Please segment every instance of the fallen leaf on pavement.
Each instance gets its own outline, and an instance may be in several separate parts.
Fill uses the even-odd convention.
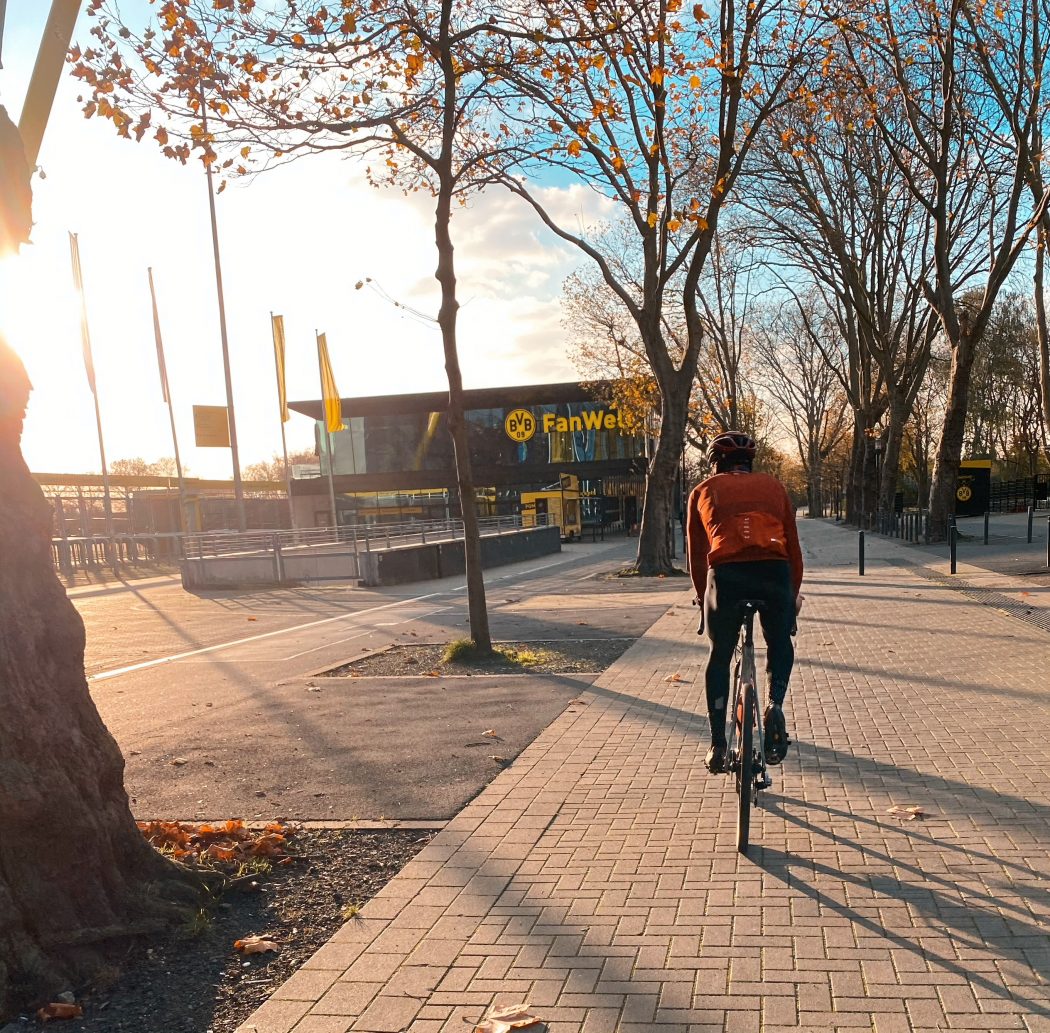
[[[269,952],[277,952],[279,949],[278,944],[261,936],[254,936],[235,941],[234,945],[235,949],[247,955]]]
[[[922,807],[916,806],[908,806],[894,805],[888,809],[888,813],[895,816],[902,817],[906,820],[915,820],[925,818],[925,812]]]
[[[474,1033],[509,1033],[513,1030],[524,1029],[544,1024],[542,1020],[530,1012],[528,1005],[517,1005],[495,1009],[482,1019],[475,1027]]]
[[[248,616],[247,619],[249,621],[257,621],[257,617],[252,616]]]
[[[579,626],[587,626],[588,622],[584,621],[578,621],[575,623]]]
[[[77,1018],[83,1016],[83,1011],[80,1005],[60,1003],[51,1003],[39,1009],[36,1014],[39,1021],[44,1022],[54,1019],[66,1019]]]
[[[667,682],[681,682],[684,680],[680,674],[676,672],[664,679],[666,683]]]
[[[182,766],[188,763],[188,760],[184,758],[176,758],[171,761],[171,766]]]
[[[498,733],[493,729],[489,729],[482,732],[482,735],[487,737],[498,738]]]
[[[435,678],[440,677],[440,673],[436,670],[424,672],[424,677],[433,677]]]

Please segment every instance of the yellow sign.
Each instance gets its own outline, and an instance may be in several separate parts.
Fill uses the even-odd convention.
[[[197,447],[230,447],[230,440],[227,410],[226,406],[203,406],[193,405],[193,414],[195,442]]]
[[[578,415],[563,417],[550,413],[544,413],[542,429],[544,433],[556,432],[560,433],[590,430],[610,430],[623,429],[622,416],[617,412],[613,413],[600,409],[584,411]]]
[[[512,440],[521,443],[529,441],[535,434],[537,427],[537,422],[535,417],[528,409],[516,408],[509,412],[505,420],[505,432]]]
[[[957,488],[957,500],[964,502],[968,502],[972,497],[973,493],[971,487],[967,484],[963,484]]]

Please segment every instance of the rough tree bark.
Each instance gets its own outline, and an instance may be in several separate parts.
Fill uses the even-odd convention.
[[[674,569],[671,552],[671,536],[668,532],[672,511],[674,486],[685,435],[688,395],[692,377],[679,374],[678,383],[668,391],[668,384],[662,385],[661,430],[655,451],[649,465],[639,537],[636,565],[638,575],[647,576],[665,574]]]
[[[492,647],[481,558],[480,535],[464,405],[462,376],[458,358],[456,327],[458,307],[453,247],[450,231],[452,190],[442,185],[437,200],[435,226],[438,261],[436,276],[441,288],[441,302],[438,318],[442,339],[449,390],[448,421],[453,443],[459,496],[464,529],[465,568],[467,586],[469,623],[472,643],[483,653],[491,652]]]
[[[441,302],[438,315],[449,390],[448,418],[453,444],[461,512],[464,525],[465,570],[471,640],[481,653],[491,653],[492,645],[482,565],[479,525],[463,393],[462,375],[458,357],[457,332],[458,306],[453,242],[451,236],[451,206],[456,187],[454,164],[459,104],[459,73],[452,43],[452,5],[450,0],[442,0],[439,35],[441,44],[438,57],[443,72],[443,100],[440,150],[431,163],[438,180],[435,213],[435,238],[438,260],[435,276],[440,286]]]
[[[90,698],[83,665],[85,640],[83,624],[53,570],[50,551],[51,510],[21,457],[20,438],[30,385],[20,359],[0,340],[0,589],[0,983],[0,1022],[14,1010],[76,986],[97,969],[108,950],[129,936],[161,929],[195,894],[183,872],[150,848],[136,828],[123,784],[124,760]]]
[[[965,329],[952,351],[949,385],[943,426],[937,447],[930,494],[930,536],[937,541],[945,540],[949,516],[954,513],[960,461],[963,449],[969,398],[971,373],[979,336]]]
[[[1050,331],[1048,331],[1044,277],[1045,256],[1050,237],[1048,226],[1050,220],[1045,217],[1039,224],[1034,281],[1034,291],[1039,359],[1039,378],[1041,411],[1044,424],[1044,440],[1047,444],[1047,458],[1050,462]]]

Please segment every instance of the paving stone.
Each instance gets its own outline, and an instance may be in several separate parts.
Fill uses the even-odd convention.
[[[710,777],[703,767],[707,730],[703,685],[704,648],[695,635],[696,614],[683,597],[534,742],[252,1018],[261,1033],[461,1032],[492,1004],[529,1002],[541,1017],[570,1033],[927,1033],[956,1029],[1050,1033],[1050,897],[1050,790],[1016,759],[1042,757],[1050,696],[1044,689],[1050,636],[908,567],[922,555],[872,535],[865,578],[855,575],[855,534],[816,520],[801,522],[807,557],[806,597],[787,712],[795,743],[753,819],[750,856],[734,850],[735,800],[730,779]],[[887,813],[894,804],[922,806],[926,818],[908,822]]]

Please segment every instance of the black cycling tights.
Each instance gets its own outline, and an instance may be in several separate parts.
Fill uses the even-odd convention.
[[[742,599],[763,599],[767,605],[760,619],[767,650],[767,669],[770,701],[783,705],[794,660],[794,650],[791,633],[795,620],[795,598],[788,561],[763,560],[751,562],[725,563],[709,569],[704,603],[707,635],[712,645],[705,673],[706,692],[713,742],[725,742],[725,723],[731,662],[742,622],[739,604]]]

